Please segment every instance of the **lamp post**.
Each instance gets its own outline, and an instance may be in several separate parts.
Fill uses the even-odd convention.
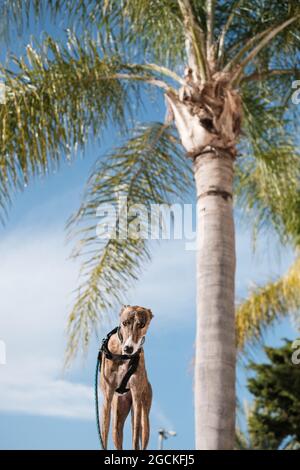
[[[175,431],[168,431],[162,428],[158,430],[159,437],[158,444],[159,450],[163,450],[163,444],[164,440],[168,439],[168,437],[174,437],[177,435]]]

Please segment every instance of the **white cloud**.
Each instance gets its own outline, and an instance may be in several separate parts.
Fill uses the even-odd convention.
[[[0,251],[0,339],[6,343],[6,365],[0,367],[0,410],[7,412],[18,412],[42,415],[93,419],[93,389],[83,384],[72,382],[62,375],[62,365],[64,346],[64,334],[70,294],[76,283],[77,270],[74,264],[66,261],[66,249],[55,233],[47,233],[36,236],[25,236],[17,238],[14,234],[2,241]]]
[[[9,364],[1,370],[0,405],[0,411],[23,413],[38,415],[54,416],[85,419],[94,419],[93,396],[93,392],[92,388],[80,383],[73,383],[65,379],[56,377],[58,367],[57,363],[48,363],[45,357],[41,357],[41,360],[21,359],[14,365]]]

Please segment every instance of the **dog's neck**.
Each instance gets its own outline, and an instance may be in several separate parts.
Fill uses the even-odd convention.
[[[119,338],[117,333],[114,333],[109,340],[108,345],[109,351],[114,354],[122,354],[122,346]]]

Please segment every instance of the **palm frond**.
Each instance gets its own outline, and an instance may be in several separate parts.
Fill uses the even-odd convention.
[[[174,65],[183,59],[184,53],[184,33],[177,0],[109,0],[99,0],[77,1],[72,7],[72,0],[67,3],[67,8],[71,13],[73,19],[80,22],[86,28],[94,27],[101,32],[101,36],[107,50],[115,52],[125,52],[128,60],[134,60],[142,56],[146,62],[153,62],[166,65]]]
[[[296,244],[299,237],[299,196],[300,158],[297,137],[299,130],[299,111],[286,96],[287,90],[292,90],[292,82],[294,77],[289,73],[279,77],[275,74],[262,82],[254,80],[242,86],[241,92],[243,97],[244,120],[243,133],[239,148],[240,156],[237,160],[236,165],[235,191],[238,206],[244,215],[250,217],[255,229],[274,227],[279,232],[282,241],[288,241],[293,237]]]
[[[237,203],[245,219],[252,221],[254,233],[262,229],[275,229],[280,236],[282,243],[292,242],[297,244],[299,239],[299,216],[300,204],[299,181],[300,171],[299,154],[292,143],[280,141],[278,137],[278,147],[272,147],[264,149],[258,149],[253,156],[251,147],[248,150],[250,155],[240,159],[236,167],[236,174],[235,183]]]
[[[227,17],[224,24],[217,27],[220,31],[219,40],[223,45],[219,54],[225,66],[241,65],[241,60],[246,59],[248,53],[253,54],[248,59],[252,61],[267,64],[274,65],[284,56],[296,56],[299,46],[299,41],[298,34],[300,18],[299,19],[300,10],[299,3],[291,0],[284,0],[280,3],[275,0],[268,2],[245,0],[239,1],[220,2],[219,9],[223,9],[228,12]],[[220,16],[220,23],[224,22],[224,14]],[[289,26],[285,23],[290,21]],[[241,70],[238,68],[237,73]],[[220,15],[216,14],[216,18]]]
[[[249,297],[238,306],[236,314],[236,321],[237,343],[239,350],[242,350],[248,342],[251,344],[261,340],[266,327],[294,312],[298,311],[300,307],[300,258],[298,257],[285,275],[276,281],[267,283],[266,285],[253,289],[250,293]]]
[[[83,202],[79,210],[70,220],[69,228],[74,236],[79,238],[73,254],[75,258],[83,256],[85,260],[82,267],[82,282],[77,292],[77,298],[69,318],[68,330],[69,340],[67,351],[67,362],[71,359],[80,347],[84,350],[100,319],[117,304],[124,300],[124,294],[133,281],[139,277],[143,263],[149,259],[150,255],[147,237],[148,215],[153,204],[170,204],[176,198],[180,198],[191,189],[191,170],[182,152],[174,131],[163,124],[154,123],[139,127],[125,145],[114,150],[105,162],[100,160],[93,172],[88,184]],[[97,220],[97,207],[105,211],[107,207],[116,209],[116,215],[112,219],[112,224],[107,234],[107,218],[101,221]],[[143,236],[135,236],[130,231],[133,224],[137,223],[136,208],[142,204],[144,209],[139,219],[145,231]],[[128,234],[121,229],[123,213],[128,212]]]
[[[0,68],[5,86],[5,100],[0,106],[0,155],[1,183],[0,204],[4,206],[10,197],[10,189],[23,187],[32,176],[47,172],[58,165],[63,156],[70,158],[72,150],[83,148],[88,138],[93,135],[99,137],[108,124],[112,122],[121,129],[126,129],[128,119],[136,110],[139,100],[138,84],[146,82],[168,89],[170,88],[162,81],[157,79],[150,69],[142,70],[140,66],[122,64],[118,56],[107,57],[102,55],[94,42],[88,39],[79,41],[74,35],[70,35],[67,45],[63,47],[48,36],[40,47],[27,46],[27,57],[20,59],[13,57],[15,71]]]
[[[73,11],[76,1],[74,0],[0,0],[0,41],[4,40],[8,43],[16,34],[21,35],[26,27],[28,29],[31,19],[40,19],[45,16],[46,13],[51,13],[52,18],[56,18],[59,13],[65,13]]]
[[[243,0],[235,0],[232,2],[225,2],[225,10],[226,12],[225,21],[219,25],[219,33],[217,43],[217,57],[219,65],[222,65],[223,56],[224,54],[225,40],[227,35],[235,16],[239,14],[239,8],[243,2]]]
[[[258,44],[247,54],[245,58],[241,60],[240,57],[233,59],[233,68],[235,65],[238,69],[233,75],[231,81],[233,85],[237,85],[244,73],[244,70],[248,64],[252,62],[256,57],[276,36],[287,28],[294,23],[299,23],[300,19],[300,14],[299,14],[287,19],[277,26],[276,27],[272,27],[270,31],[268,30],[263,35]]]
[[[193,11],[192,6],[189,0],[177,0],[182,14],[187,45],[188,47],[188,53],[189,65],[195,72],[199,74],[200,79],[204,81],[208,78],[209,74],[209,69],[206,56],[206,49],[205,36],[203,31],[200,26],[200,25],[195,16]],[[195,78],[198,79],[197,75]]]

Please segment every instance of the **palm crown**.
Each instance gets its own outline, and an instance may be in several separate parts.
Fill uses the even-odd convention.
[[[69,359],[75,353],[79,345],[86,346],[100,316],[123,299],[123,293],[129,283],[137,279],[142,263],[151,256],[146,240],[132,238],[101,241],[96,237],[96,209],[102,202],[115,203],[120,192],[127,197],[128,207],[137,204],[170,203],[176,199],[183,200],[192,185],[192,174],[189,161],[182,152],[177,132],[170,122],[174,116],[172,105],[198,93],[206,111],[199,118],[208,129],[215,126],[229,147],[235,143],[240,132],[241,114],[243,122],[236,163],[235,187],[238,205],[255,217],[255,227],[274,226],[283,238],[298,235],[298,185],[300,165],[294,136],[298,110],[291,103],[292,81],[299,77],[299,43],[300,5],[294,1],[283,1],[145,0],[77,1],[69,0],[41,2],[20,0],[12,2],[2,1],[2,16],[8,25],[13,21],[21,29],[20,10],[34,11],[37,16],[41,14],[41,3],[54,17],[68,14],[69,28],[60,42],[47,35],[41,44],[28,45],[22,58],[13,57],[10,67],[1,66],[1,74],[6,86],[5,102],[0,105],[0,200],[3,218],[13,190],[26,184],[29,179],[58,165],[63,156],[68,157],[78,146],[83,148],[90,135],[99,136],[111,122],[127,136],[122,146],[97,162],[89,179],[81,206],[68,223],[77,240],[73,256],[84,256],[81,285],[69,319]],[[240,345],[249,336],[260,333],[263,322],[271,321],[281,310],[276,308],[273,316],[257,302],[240,308],[237,319]],[[145,104],[153,87],[168,98],[169,116],[166,123],[154,122],[131,126],[136,109]],[[9,40],[10,28],[3,32]],[[250,322],[253,315],[258,319],[257,323]]]

